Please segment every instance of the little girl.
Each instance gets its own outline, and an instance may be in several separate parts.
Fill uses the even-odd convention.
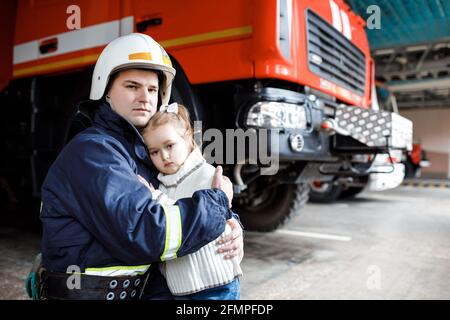
[[[153,191],[153,197],[162,204],[172,203],[181,198],[191,197],[195,191],[211,188],[215,168],[206,162],[195,142],[193,131],[186,108],[179,104],[175,103],[168,106],[161,106],[160,111],[154,115],[142,133],[145,142],[149,150],[151,160],[159,172],[158,179],[160,183],[159,190]],[[242,271],[236,258],[226,260],[217,252],[216,239],[194,253],[161,263],[161,270],[167,281],[169,288],[176,299],[206,300],[210,299],[221,300],[236,300],[240,298],[240,290],[239,277],[242,276]],[[231,233],[231,228],[226,224],[224,234]]]

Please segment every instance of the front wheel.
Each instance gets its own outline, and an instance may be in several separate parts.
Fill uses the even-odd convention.
[[[333,202],[337,200],[341,194],[343,189],[341,185],[336,184],[332,181],[323,182],[321,181],[313,181],[310,185],[311,189],[309,197],[309,200],[314,203],[329,203]]]
[[[420,170],[418,170],[419,168],[415,165],[408,159],[405,163],[405,178],[416,178],[420,176]]]
[[[369,181],[369,177],[367,176],[363,176],[365,177],[360,177],[358,182],[363,185],[357,186],[351,186],[346,189],[342,191],[339,197],[341,199],[351,199],[353,198],[364,190],[367,185]]]
[[[350,199],[355,197],[355,196],[363,191],[365,187],[349,187],[349,188],[341,192],[339,199]]]
[[[285,223],[289,218],[298,213],[308,200],[309,188],[307,184],[286,184],[272,183],[268,182],[263,179],[259,179],[249,185],[245,193],[240,197],[236,197],[233,203],[233,210],[238,213],[245,229],[256,231],[273,231]]]

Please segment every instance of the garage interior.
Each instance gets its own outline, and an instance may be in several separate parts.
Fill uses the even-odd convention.
[[[366,189],[357,196],[328,203],[309,202],[278,229],[270,232],[244,231],[245,254],[242,264],[244,275],[241,281],[241,300],[253,300],[249,304],[264,303],[268,300],[381,300],[450,299],[450,161],[450,0],[342,0],[366,22],[373,14],[369,7],[379,9],[380,29],[366,28],[372,56],[376,66],[375,76],[380,108],[396,112],[413,121],[413,143],[424,151],[421,155],[427,164],[396,188],[379,191],[370,191]],[[41,250],[42,232],[38,214],[27,208],[25,218],[14,211],[0,210],[3,219],[0,229],[0,300],[30,300],[24,289],[24,282],[30,271],[34,257]],[[307,0],[309,5],[312,1],[322,1],[327,5],[334,0]]]
[[[373,5],[380,7],[381,29],[366,29],[376,67],[376,79],[379,85],[385,88],[395,95],[399,113],[413,121],[414,143],[420,143],[427,154],[430,164],[429,168],[422,168],[422,178],[450,178],[450,27],[450,2],[445,0],[425,0],[419,1],[399,0],[395,1],[379,0],[368,1],[362,0],[348,0],[353,10],[363,17],[368,18],[367,7]]]

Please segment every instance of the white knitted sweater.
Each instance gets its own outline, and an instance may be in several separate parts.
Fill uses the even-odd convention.
[[[185,295],[194,293],[209,288],[215,287],[229,283],[243,274],[236,257],[233,259],[224,259],[222,254],[216,253],[217,249],[219,248],[216,244],[217,238],[197,251],[191,254],[161,263],[161,270],[167,281],[170,291],[175,295]],[[172,204],[177,200],[182,198],[191,197],[195,191],[211,188],[215,168],[206,162],[198,148],[195,148],[187,158],[177,173],[171,175],[159,174],[157,179],[161,182],[159,188],[162,193],[156,191],[154,195],[160,203]],[[231,229],[227,223],[224,234],[231,232]]]

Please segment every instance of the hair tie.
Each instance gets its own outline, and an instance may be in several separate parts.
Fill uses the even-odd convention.
[[[160,110],[158,111],[162,112],[173,113],[178,114],[178,103],[175,102],[168,105],[161,105]]]

